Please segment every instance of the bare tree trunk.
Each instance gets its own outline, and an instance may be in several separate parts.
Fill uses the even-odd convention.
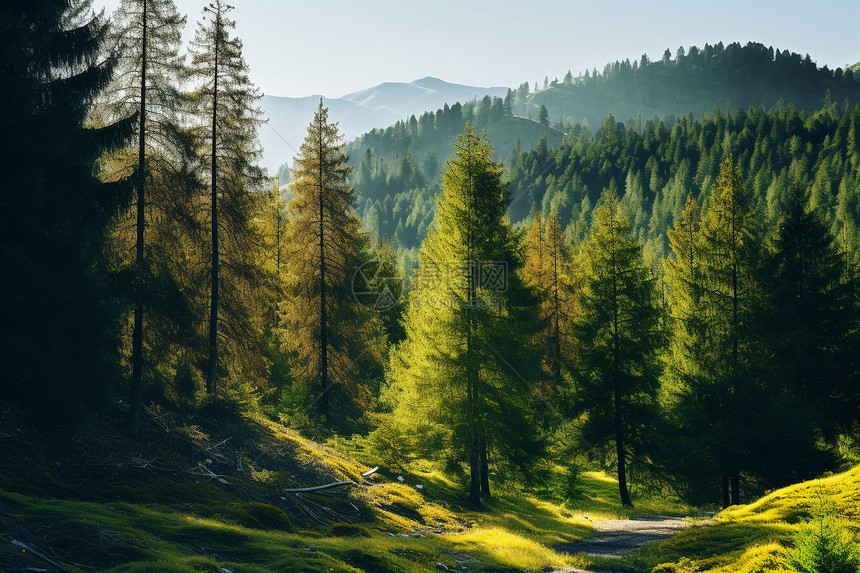
[[[136,218],[136,266],[134,296],[135,304],[132,343],[131,423],[130,428],[132,436],[139,437],[142,406],[143,332],[143,299],[142,288],[144,264],[144,232],[145,218],[144,214],[145,202],[145,137],[147,56],[146,52],[147,36],[147,2],[144,0],[142,18],[143,24],[142,35],[139,135],[138,150],[138,184]]]
[[[218,317],[219,262],[217,192],[217,139],[218,69],[218,59],[219,43],[221,39],[221,14],[216,14],[216,34],[214,50],[214,59],[215,65],[213,95],[212,124],[211,135],[212,139],[211,162],[211,218],[212,222],[211,237],[212,243],[211,266],[211,288],[209,334],[209,356],[206,375],[206,383],[207,393],[211,395],[217,393],[217,376],[218,348],[217,343]]]
[[[624,442],[624,435],[621,417],[620,398],[619,392],[615,390],[615,421],[617,464],[617,474],[619,486],[619,491],[622,504],[625,506],[633,507],[629,494],[627,483],[626,460],[626,452]]]
[[[323,173],[324,165],[322,133],[323,127],[321,120],[318,128],[320,161],[318,178],[319,198],[319,238],[320,260],[320,331],[321,375],[322,393],[320,397],[320,409],[324,416],[328,415],[329,402],[328,397],[329,384],[327,346],[328,340],[326,298],[326,268],[324,222],[324,180]]]
[[[479,446],[480,448],[479,455],[480,461],[481,493],[487,497],[491,497],[489,481],[488,456],[488,447],[486,434],[481,434]]]
[[[733,505],[740,504],[739,485],[739,472],[736,468],[731,475],[731,501]]]

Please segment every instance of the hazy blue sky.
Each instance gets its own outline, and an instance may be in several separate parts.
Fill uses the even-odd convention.
[[[481,86],[511,86],[563,76],[569,68],[576,75],[585,68],[602,70],[605,62],[648,55],[655,60],[669,47],[674,55],[679,46],[755,41],[800,53],[832,68],[860,61],[860,0],[720,0],[705,2],[694,0],[603,0],[597,3],[572,0],[533,0],[478,2],[455,0],[411,1],[361,0],[291,2],[279,0],[233,0],[234,16],[254,82],[267,94],[289,96],[320,94],[335,98],[386,81],[409,81],[430,75],[452,82]],[[175,0],[180,11],[188,14],[186,37],[191,37],[207,0]],[[96,7],[114,8],[120,0],[94,0]]]

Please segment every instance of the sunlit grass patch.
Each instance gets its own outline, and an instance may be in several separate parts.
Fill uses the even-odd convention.
[[[788,571],[785,561],[786,548],[790,547],[794,536],[805,519],[809,518],[812,507],[823,501],[832,505],[833,509],[846,519],[847,528],[854,531],[855,539],[860,536],[860,466],[844,473],[793,485],[773,492],[752,503],[728,508],[718,514],[714,523],[707,527],[691,527],[660,543],[645,548],[626,561],[644,572],[659,563],[677,563],[680,570],[698,571],[716,573],[747,573]]]
[[[719,513],[720,520],[751,521],[770,521],[779,520],[795,523],[809,515],[809,509],[824,496],[832,504],[840,509],[846,519],[855,523],[860,523],[860,465],[846,472],[789,486],[771,493],[750,504],[733,507]]]
[[[478,529],[458,534],[446,535],[445,539],[451,541],[457,549],[468,554],[479,556],[507,567],[525,571],[539,571],[548,566],[555,567],[561,567],[573,564],[573,559],[557,553],[545,545],[521,535],[496,527],[485,529]]]
[[[747,548],[733,564],[713,569],[711,573],[788,573],[794,571],[788,567],[785,559],[786,553],[785,547],[779,543],[772,542]]]

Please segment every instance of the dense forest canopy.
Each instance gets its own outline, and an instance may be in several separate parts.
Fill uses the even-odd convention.
[[[512,216],[516,221],[537,210],[559,212],[570,240],[579,240],[586,234],[590,211],[604,189],[616,189],[651,257],[660,257],[668,253],[665,232],[680,214],[689,191],[705,205],[723,159],[734,158],[741,168],[767,223],[776,222],[791,183],[810,189],[812,206],[821,210],[832,233],[856,252],[858,245],[858,189],[860,170],[860,106],[829,102],[808,115],[791,105],[781,105],[775,110],[755,108],[727,113],[719,111],[699,119],[683,115],[672,127],[648,120],[641,131],[624,127],[609,115],[595,134],[579,126],[570,130],[561,146],[551,149],[543,145],[515,157],[511,170],[513,203]]]
[[[646,216],[650,218],[653,198],[687,159],[698,177],[698,158],[710,154],[714,145],[721,146],[727,129],[745,169],[756,145],[773,160],[786,160],[785,154],[773,158],[776,138],[782,146],[795,135],[814,146],[823,142],[834,121],[821,119],[807,138],[797,129],[822,107],[842,117],[860,100],[860,83],[850,70],[819,68],[806,56],[753,43],[719,45],[680,49],[652,62],[645,54],[638,61],[607,64],[603,71],[575,77],[571,74],[532,92],[527,81],[503,98],[490,98],[448,106],[363,135],[347,145],[358,199],[357,209],[368,228],[407,250],[417,246],[431,220],[442,164],[449,157],[454,137],[468,121],[478,133],[487,133],[499,159],[509,167],[513,184],[512,220],[520,221],[538,206],[549,212],[543,202],[549,193],[565,224],[578,217],[583,195],[588,194],[591,207],[613,177],[622,198],[630,166],[644,174]],[[771,113],[792,115],[790,131],[770,131]],[[678,144],[692,154],[692,136],[703,151],[683,158],[677,153]],[[767,114],[766,126],[747,124],[747,115],[759,116]],[[588,160],[570,157],[571,149],[577,141]],[[619,137],[610,137],[606,122],[609,116],[620,125],[612,129]],[[644,165],[655,151],[659,174],[653,181],[654,164]],[[682,122],[683,142],[666,140],[679,136],[675,123]],[[692,123],[700,124],[704,134],[685,132]],[[673,154],[667,157],[654,146],[671,145]],[[708,163],[712,181],[720,159]],[[585,149],[598,138],[601,151]],[[640,157],[635,166],[626,161],[630,154]],[[676,215],[681,207],[676,200],[669,209]],[[806,168],[817,170],[818,164],[810,158]],[[757,156],[754,175],[764,168]],[[665,229],[666,214],[655,228]],[[638,134],[641,150],[630,138]],[[766,137],[773,138],[766,148],[761,148]],[[617,150],[605,156],[607,145]],[[563,159],[555,148],[566,150]],[[807,153],[795,145],[794,153]],[[583,180],[570,181],[574,173]],[[579,163],[571,168],[568,158]]]
[[[671,124],[671,118],[692,112],[697,117],[719,108],[775,107],[780,100],[792,103],[799,109],[810,111],[819,107],[828,89],[836,102],[848,97],[857,102],[857,79],[850,68],[831,70],[826,66],[818,67],[809,54],[803,55],[753,42],[742,45],[736,42],[726,45],[720,42],[715,45],[680,47],[673,52],[667,49],[658,61],[645,54],[632,62],[628,59],[607,64],[600,70],[585,71],[575,78],[570,73],[562,82],[555,81],[528,95],[528,84],[520,86],[514,112],[536,118],[541,104],[547,107],[552,123],[562,120],[567,124],[588,122],[593,130],[609,112],[623,122],[638,122],[657,117]]]

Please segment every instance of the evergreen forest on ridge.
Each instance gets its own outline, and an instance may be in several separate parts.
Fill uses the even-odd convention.
[[[231,4],[215,0],[186,17],[172,0],[119,0],[114,11],[93,11],[91,0],[14,1],[0,9],[0,571],[213,572],[217,573],[499,571],[682,573],[859,573],[860,558],[860,64],[833,70],[791,51],[753,42],[694,46],[509,88],[506,95],[454,101],[345,141],[336,114],[319,99],[302,143],[274,174],[262,168],[263,95],[253,82]]]

